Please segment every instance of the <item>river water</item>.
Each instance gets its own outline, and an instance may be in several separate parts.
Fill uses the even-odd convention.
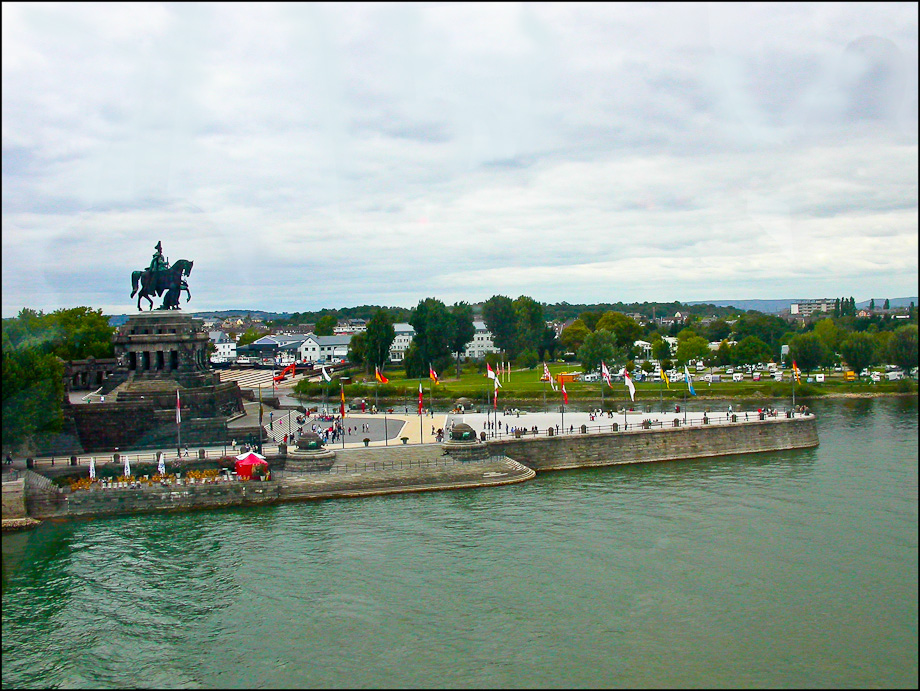
[[[918,683],[918,455],[917,398],[815,401],[821,445],[813,449],[705,460],[547,473],[525,484],[497,488],[322,501],[260,508],[112,518],[53,524],[3,537],[2,674],[3,688],[227,687],[597,687],[601,686],[758,687],[916,687]]]

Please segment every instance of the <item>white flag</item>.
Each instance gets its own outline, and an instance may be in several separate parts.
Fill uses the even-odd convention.
[[[623,370],[625,383],[629,391],[632,401],[636,400],[635,399],[635,388],[633,383],[628,373],[625,369]]]
[[[328,382],[331,382],[331,377],[326,370],[324,366],[322,366],[321,369],[323,378]]]
[[[89,467],[89,477],[94,480],[96,477],[95,462],[95,458],[91,456]]]
[[[180,401],[179,392],[177,388],[176,393],[176,421],[177,425],[181,423],[181,414]]]
[[[605,381],[610,388],[612,385],[610,382],[610,374],[608,369],[603,361],[601,363],[602,372],[602,376]]]
[[[157,452],[157,457],[158,461],[157,466],[157,472],[161,475],[165,475],[166,473],[164,456],[163,452]]]
[[[129,459],[127,455],[125,455],[124,462],[124,477],[130,477],[131,473],[131,469]]]
[[[487,361],[487,371],[486,376],[490,378],[491,379],[496,379],[496,373],[492,370],[491,366]]]

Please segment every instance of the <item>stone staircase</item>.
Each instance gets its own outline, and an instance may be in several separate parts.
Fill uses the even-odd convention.
[[[336,463],[345,463],[349,464],[362,463],[401,463],[440,460],[446,459],[441,444],[413,445],[404,445],[399,443],[395,445],[358,448],[337,449],[331,444],[325,447],[336,452]]]

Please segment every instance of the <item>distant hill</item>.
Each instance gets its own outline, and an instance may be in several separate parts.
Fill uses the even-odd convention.
[[[224,319],[232,317],[240,317],[249,315],[253,317],[265,320],[284,319],[289,318],[291,313],[285,312],[271,312],[259,310],[252,310],[244,309],[242,310],[228,310],[197,312],[188,313],[192,317],[200,319]],[[130,315],[126,314],[114,315],[109,317],[109,322],[110,326],[117,327],[125,324],[128,320]]]

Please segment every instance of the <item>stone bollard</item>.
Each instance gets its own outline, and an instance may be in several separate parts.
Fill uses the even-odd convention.
[[[731,422],[737,422],[737,416],[736,414],[732,414],[731,417]]]
[[[612,422],[612,431],[614,431],[615,432],[619,430],[619,426],[618,423],[614,422],[613,424]]]
[[[680,425],[680,420],[675,418],[673,421],[673,427],[679,427]]]
[[[198,456],[199,460],[205,460],[206,458],[206,450],[202,448],[201,447],[198,451]]]
[[[705,414],[702,420],[702,424],[706,425],[709,424],[709,419]]]
[[[586,434],[587,432],[587,426],[583,424],[582,424],[580,428],[582,434]]]
[[[35,467],[35,463],[33,458],[31,457],[27,457],[26,462],[26,468],[28,469],[32,469]]]
[[[547,430],[547,436],[554,436],[555,432],[553,427],[549,427]]]
[[[77,464],[77,457],[76,455],[72,455],[71,457],[70,455],[70,465],[72,466],[76,466]]]
[[[113,456],[113,462],[118,463],[120,459],[120,454],[118,453],[114,453]]]

